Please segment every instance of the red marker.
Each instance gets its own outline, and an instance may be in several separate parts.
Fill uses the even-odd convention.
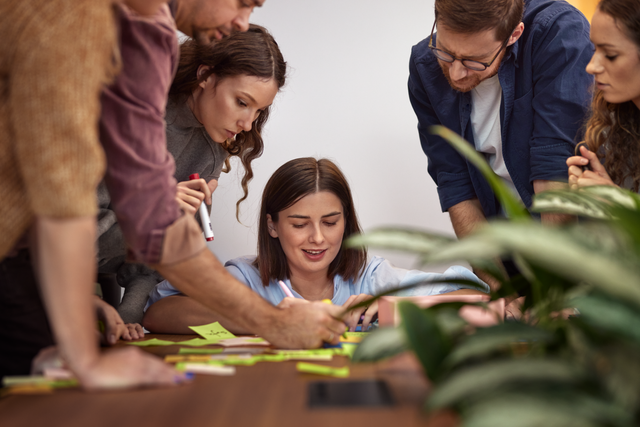
[[[203,200],[199,207],[199,211],[201,222],[205,236],[206,241],[214,241],[214,236],[212,226],[209,214],[207,210],[205,202]],[[189,180],[199,179],[199,175],[200,174],[196,173],[189,176]]]

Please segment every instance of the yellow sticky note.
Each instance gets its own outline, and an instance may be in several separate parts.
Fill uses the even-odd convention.
[[[349,377],[349,367],[345,367],[337,368],[329,366],[320,365],[303,362],[298,362],[296,365],[297,370],[300,372],[322,375],[340,377]]]
[[[224,339],[235,338],[235,335],[234,335],[217,322],[215,322],[210,324],[198,326],[189,326],[189,328],[198,334],[205,339],[211,342],[215,342]]]

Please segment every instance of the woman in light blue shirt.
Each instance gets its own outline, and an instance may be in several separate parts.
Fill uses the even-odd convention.
[[[488,292],[488,287],[466,268],[455,265],[442,274],[396,268],[383,258],[374,257],[368,262],[366,248],[342,248],[343,239],[361,232],[348,183],[336,165],[328,159],[300,158],[286,163],[275,172],[265,186],[260,214],[258,236],[258,255],[254,257],[241,257],[228,261],[225,266],[232,275],[273,304],[282,306],[309,301],[328,299],[334,304],[350,307],[382,291],[406,285],[438,279],[463,279],[475,281]],[[149,294],[144,323],[148,330],[167,333],[190,333],[188,326],[209,323],[217,320],[234,332],[234,325],[196,302],[181,294],[164,280]],[[453,292],[468,294],[480,292],[464,285],[454,284],[422,285],[402,295],[436,295]],[[363,314],[362,326],[366,330],[377,311],[377,301],[368,307],[356,309],[345,321],[353,331]],[[294,296],[287,298],[285,292],[278,284],[281,279]]]

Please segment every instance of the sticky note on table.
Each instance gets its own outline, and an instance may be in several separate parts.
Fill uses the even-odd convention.
[[[166,340],[162,340],[155,338],[151,339],[150,339],[143,341],[126,342],[126,344],[140,346],[162,346],[175,345],[178,343],[171,341]]]
[[[225,366],[209,364],[187,363],[184,366],[184,370],[188,372],[204,374],[215,375],[234,375],[236,371],[235,366]]]
[[[234,335],[217,322],[215,322],[210,324],[198,326],[189,326],[189,328],[198,334],[205,339],[212,342],[216,342],[220,340],[225,339],[235,338],[235,335]]]
[[[236,337],[234,338],[223,339],[218,342],[219,345],[227,347],[234,346],[270,346],[271,344],[267,341],[262,338],[258,337]]]
[[[343,378],[349,376],[349,367],[342,367],[338,368],[329,366],[320,365],[303,362],[298,362],[296,365],[297,370],[300,372],[316,374],[321,375],[339,377]]]
[[[178,354],[217,354],[221,353],[225,350],[220,348],[214,349],[204,349],[184,348],[180,348],[178,352]]]

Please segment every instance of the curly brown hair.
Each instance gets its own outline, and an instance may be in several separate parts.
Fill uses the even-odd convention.
[[[618,104],[609,103],[604,98],[602,91],[595,89],[591,106],[591,113],[586,125],[585,140],[590,150],[598,155],[612,180],[620,186],[629,186],[632,190],[637,192],[640,188],[640,109],[631,101]],[[598,9],[614,18],[617,25],[637,46],[640,54],[640,10],[637,0],[601,0],[598,5]]]
[[[286,74],[286,65],[277,43],[268,31],[263,27],[251,24],[247,32],[235,32],[225,38],[207,45],[201,44],[190,38],[180,45],[180,59],[177,72],[169,92],[170,96],[184,96],[185,102],[199,84],[215,73],[217,84],[225,78],[241,75],[253,76],[266,79],[272,79],[276,82],[279,90],[285,84]],[[245,170],[241,183],[244,195],[236,202],[236,217],[239,221],[240,203],[248,198],[248,184],[254,176],[251,162],[262,155],[264,146],[261,131],[269,116],[270,107],[266,107],[258,116],[249,132],[243,131],[236,135],[235,140],[227,140],[222,146],[231,156],[238,156]],[[210,68],[198,77],[197,72],[201,64]],[[231,169],[228,157],[223,172],[228,173]]]

